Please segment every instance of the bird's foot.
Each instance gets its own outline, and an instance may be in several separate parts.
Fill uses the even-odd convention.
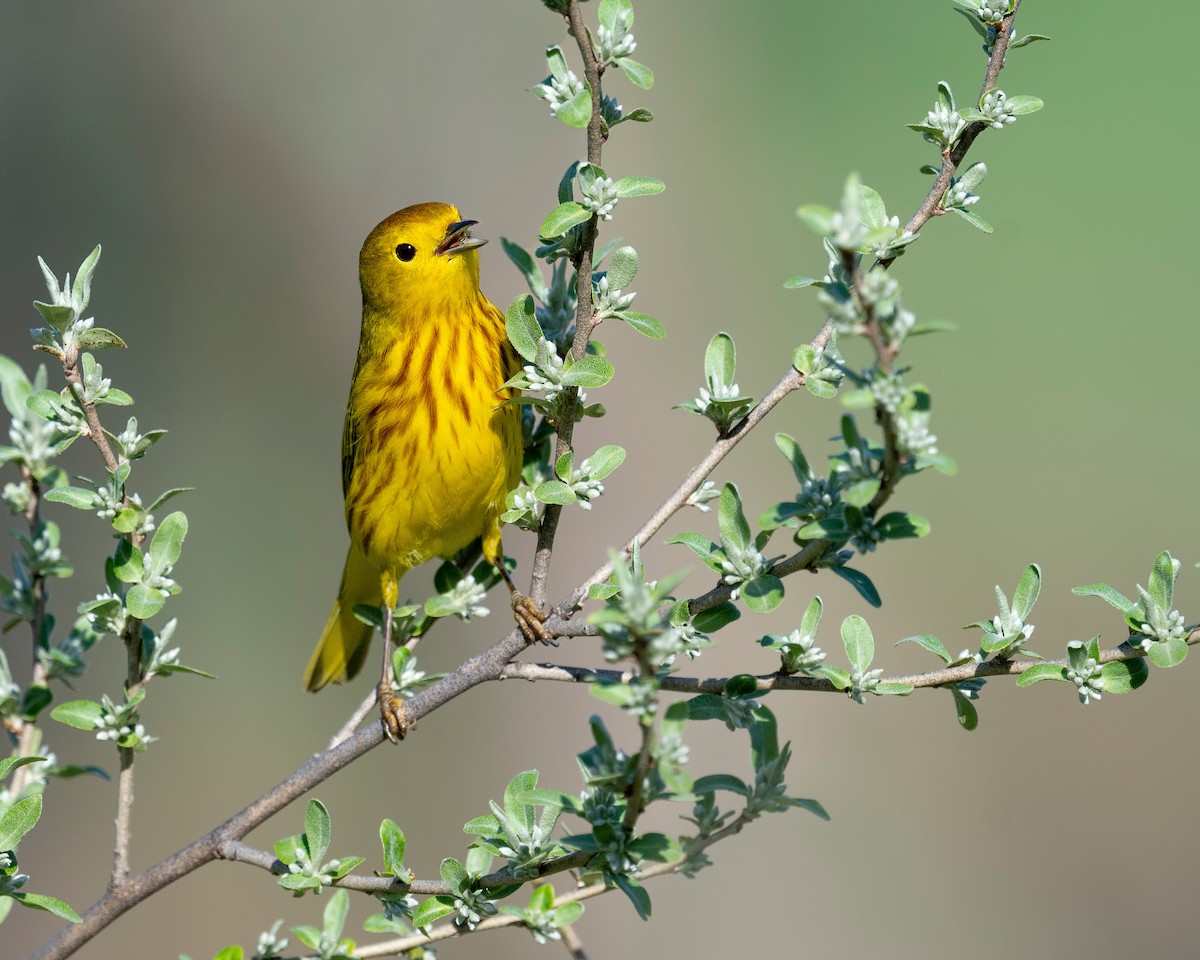
[[[399,743],[415,725],[408,718],[404,709],[403,702],[389,687],[381,683],[378,689],[378,701],[380,708],[381,720],[386,734],[389,740],[394,743]]]
[[[514,617],[523,635],[528,643],[540,642],[547,645],[558,646],[554,636],[545,626],[544,621],[548,619],[549,613],[536,605],[531,598],[513,590],[512,597],[512,606]]]

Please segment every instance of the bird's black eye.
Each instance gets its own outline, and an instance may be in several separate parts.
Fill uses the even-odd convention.
[[[398,259],[403,262],[409,262],[415,257],[416,249],[413,245],[406,243],[402,243],[395,248],[395,253]]]

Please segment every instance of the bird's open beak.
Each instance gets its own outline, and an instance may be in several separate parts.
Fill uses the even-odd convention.
[[[471,219],[449,224],[444,240],[435,249],[435,253],[441,255],[453,255],[482,246],[486,243],[487,239],[471,237],[470,229],[479,222]]]

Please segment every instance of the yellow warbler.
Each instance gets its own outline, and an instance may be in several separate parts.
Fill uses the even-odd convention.
[[[338,596],[303,679],[310,692],[355,676],[362,667],[374,629],[353,616],[355,604],[384,605],[384,665],[378,695],[385,730],[393,741],[403,737],[409,725],[392,685],[391,616],[398,599],[398,582],[407,570],[431,558],[451,556],[481,536],[484,556],[501,571],[513,596],[514,615],[528,637],[544,637],[543,616],[515,587],[504,568],[500,528],[505,496],[519,481],[523,452],[518,408],[499,406],[511,393],[502,386],[518,368],[518,360],[506,337],[504,317],[479,289],[478,248],[487,241],[470,235],[476,221],[463,219],[455,206],[426,202],[397,211],[372,229],[361,249],[362,328],[343,432],[342,473],[346,520],[351,541]]]

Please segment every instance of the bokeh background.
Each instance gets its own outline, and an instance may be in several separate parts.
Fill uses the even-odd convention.
[[[191,530],[178,572],[186,591],[171,603],[186,661],[221,675],[217,683],[179,677],[151,686],[144,721],[162,740],[139,760],[134,868],[145,868],[225,818],[319,750],[367,691],[370,679],[311,698],[298,681],[335,589],[344,554],[338,459],[343,405],[357,338],[356,250],[381,217],[411,202],[445,198],[481,222],[477,233],[532,244],[563,168],[583,153],[583,141],[526,90],[544,76],[543,46],[564,40],[563,24],[537,2],[217,2],[198,4],[92,3],[6,4],[0,29],[0,349],[35,365],[26,337],[42,287],[36,254],[62,273],[103,242],[92,309],[131,346],[101,359],[145,426],[172,430],[134,477],[145,494],[185,483]],[[908,481],[896,503],[933,521],[928,540],[894,544],[862,562],[886,600],[875,612],[830,576],[788,582],[789,602],[771,618],[745,618],[695,665],[703,675],[773,668],[756,639],[795,624],[814,591],[828,604],[820,641],[839,660],[838,622],[854,611],[870,617],[883,665],[899,673],[931,667],[931,657],[894,639],[931,631],[955,651],[975,641],[958,628],[993,611],[993,583],[1011,591],[1025,563],[1040,561],[1046,576],[1034,648],[1057,656],[1071,638],[1120,639],[1121,621],[1102,602],[1071,597],[1070,587],[1103,579],[1131,592],[1162,548],[1185,561],[1177,605],[1198,619],[1193,376],[1200,345],[1193,313],[1192,44],[1200,16],[1189,4],[1132,13],[1126,3],[1053,4],[1026,0],[1018,28],[1055,38],[1011,54],[1003,88],[1044,97],[1045,110],[975,144],[991,171],[976,210],[997,228],[987,237],[955,217],[933,222],[894,270],[919,318],[955,320],[962,332],[917,340],[904,355],[934,394],[936,430],[962,472]],[[590,902],[579,930],[593,957],[803,952],[914,958],[1189,956],[1197,859],[1194,663],[1083,710],[1067,687],[988,684],[978,732],[962,733],[944,692],[856,705],[835,696],[771,696],[796,755],[788,785],[828,806],[831,824],[799,813],[767,817],[714,851],[715,870],[653,883],[654,920],[644,927],[620,895]],[[656,122],[619,128],[604,153],[609,173],[662,176],[664,196],[622,203],[611,227],[641,252],[637,307],[664,319],[669,338],[653,344],[622,328],[601,331],[619,373],[602,398],[612,414],[581,429],[584,447],[621,441],[630,455],[591,514],[572,510],[562,528],[553,594],[562,594],[638,526],[710,442],[709,424],[669,407],[696,394],[705,342],[720,328],[737,337],[740,385],[760,396],[822,320],[810,292],[783,290],[787,276],[824,271],[821,246],[793,216],[798,203],[834,202],[854,169],[905,219],[928,186],[916,167],[937,158],[904,124],[924,117],[943,78],[966,104],[976,95],[985,60],[969,28],[944,2],[739,5],[641,0],[634,33],[659,82],[645,94],[614,73],[607,87],[626,107],[649,106]],[[630,744],[630,723],[577,688],[510,683],[476,690],[431,718],[400,749],[378,749],[317,791],[334,815],[334,852],[377,858],[377,822],[390,815],[409,833],[409,863],[423,878],[466,845],[461,829],[516,772],[538,765],[546,785],[577,789],[574,761],[595,710]],[[215,863],[159,895],[83,949],[85,958],[208,956],[227,943],[252,944],[271,921],[317,922],[325,900],[293,900],[251,867]],[[21,848],[30,886],[85,909],[104,888],[111,846],[112,784],[89,778],[51,786],[42,823]],[[818,462],[830,449],[839,407],[793,396],[713,476],[739,482],[752,514],[792,490],[770,433],[791,431]],[[75,578],[54,590],[60,622],[100,587],[102,532],[69,516]],[[420,657],[427,670],[448,669],[510,627],[496,618],[439,629]],[[694,772],[747,771],[745,738],[705,724],[692,731]],[[508,931],[442,945],[445,957],[525,957],[535,948],[526,933]],[[3,955],[22,956],[59,928],[50,915],[16,910],[2,929]],[[524,289],[496,243],[482,250],[484,288],[502,306]],[[50,726],[59,758],[115,766],[115,758],[86,735]],[[80,694],[119,693],[123,656],[101,650]],[[259,848],[301,828],[298,804],[250,837]],[[648,550],[652,573],[697,565],[681,547]],[[595,647],[580,640],[552,653],[564,662],[595,663]],[[27,669],[27,638],[18,631],[1,641],[19,670]],[[714,531],[715,519],[692,511],[669,528]],[[95,457],[78,444],[71,468],[96,475]],[[529,538],[512,532],[508,549],[528,564]],[[423,597],[428,571],[405,583]],[[352,931],[370,909],[355,901]]]

